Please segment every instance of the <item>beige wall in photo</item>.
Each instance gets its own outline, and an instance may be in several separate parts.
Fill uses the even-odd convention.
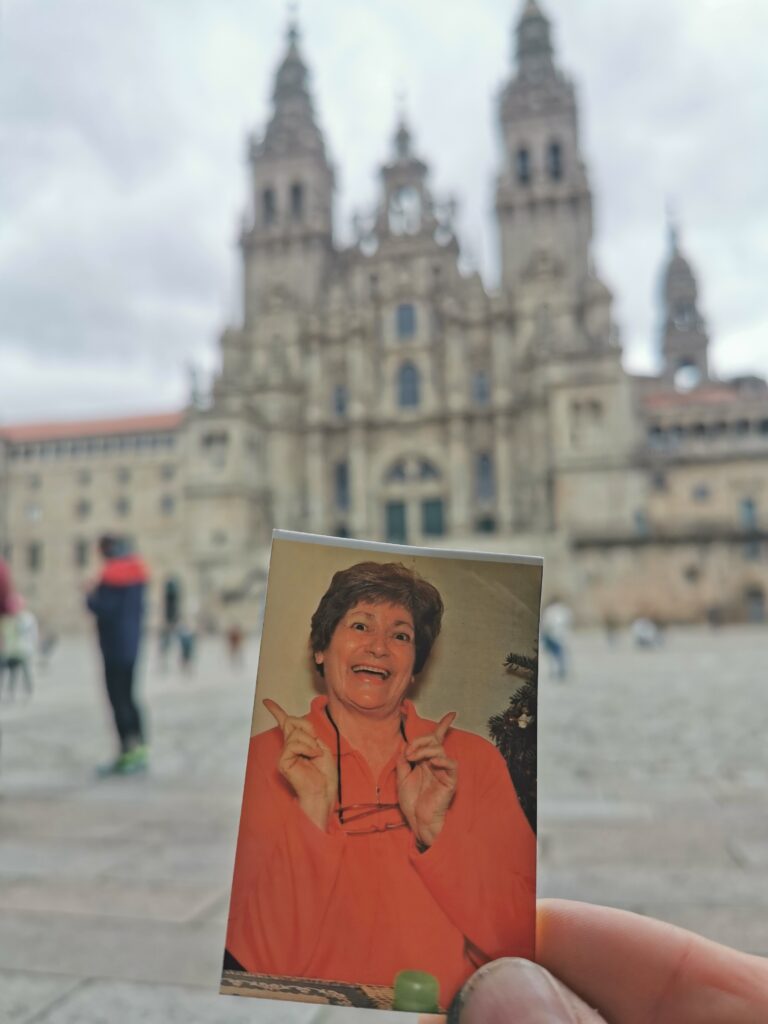
[[[273,540],[252,726],[252,734],[271,728],[275,723],[261,702],[268,697],[277,700],[291,715],[305,714],[322,681],[313,670],[309,646],[310,619],[335,572],[362,561],[400,562],[424,577],[439,589],[445,606],[442,629],[411,695],[421,715],[435,720],[451,709],[458,712],[457,726],[487,737],[487,718],[506,707],[508,697],[521,683],[504,670],[504,659],[509,651],[532,655],[537,642],[542,565],[392,553],[279,539]]]

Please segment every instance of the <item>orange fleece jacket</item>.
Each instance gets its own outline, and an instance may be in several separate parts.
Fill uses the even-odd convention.
[[[536,840],[520,807],[503,758],[491,743],[472,733],[450,728],[444,743],[447,755],[459,762],[458,787],[442,830],[430,849],[420,854],[409,828],[356,837],[344,834],[335,815],[324,833],[304,815],[289,784],[280,775],[277,768],[283,741],[278,727],[251,738],[226,940],[228,950],[248,972],[392,986],[395,974],[402,969],[424,969],[439,978],[442,1004],[447,1006],[460,986],[481,963],[503,956],[534,957]],[[375,781],[364,757],[341,737],[341,760],[344,805],[377,801],[397,801],[394,757]],[[319,736],[335,753],[337,737],[325,712],[327,698],[316,697],[307,716]],[[404,701],[404,730],[409,741],[435,730],[436,723],[420,718],[410,701]]]

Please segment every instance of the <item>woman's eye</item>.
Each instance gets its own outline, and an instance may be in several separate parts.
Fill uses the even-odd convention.
[[[410,635],[406,633],[398,633],[394,635],[396,639],[407,642],[411,642],[412,639]]]
[[[360,622],[354,622],[351,624],[351,628],[360,631],[364,631],[366,627],[364,623]]]

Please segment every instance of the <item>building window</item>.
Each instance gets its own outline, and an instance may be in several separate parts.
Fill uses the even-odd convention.
[[[78,501],[75,507],[75,517],[81,520],[90,517],[92,505],[90,501],[83,499]]]
[[[348,463],[344,461],[336,464],[334,468],[334,486],[335,504],[338,509],[345,510],[349,508],[349,478]]]
[[[649,535],[649,525],[646,511],[639,509],[634,512],[634,520],[635,532],[638,536],[645,537]]]
[[[562,179],[563,173],[562,149],[559,142],[551,142],[548,147],[547,152],[547,166],[549,177],[553,180],[558,181]]]
[[[225,431],[213,431],[205,434],[201,437],[201,448],[214,450],[213,449],[226,447],[229,441],[229,434]]]
[[[472,400],[475,405],[482,406],[488,405],[490,401],[490,385],[488,375],[485,370],[480,370],[475,373],[472,380]]]
[[[711,491],[709,485],[705,483],[699,483],[692,488],[691,495],[692,499],[697,502],[703,502],[708,501],[711,495]]]
[[[90,546],[87,540],[79,539],[74,542],[74,563],[76,567],[81,569],[87,567],[89,560],[89,556]]]
[[[391,501],[386,503],[385,509],[386,517],[386,541],[394,543],[407,543],[406,516],[406,507],[404,502],[400,501]]]
[[[406,464],[404,460],[399,460],[390,467],[386,474],[385,478],[387,482],[395,482],[404,481],[406,478]]]
[[[172,515],[175,509],[175,498],[171,495],[162,495],[160,502],[160,510],[163,515]]]
[[[420,480],[440,479],[441,475],[439,469],[430,460],[422,459],[419,464],[419,469],[418,474]]]
[[[336,416],[342,418],[346,417],[348,408],[348,391],[345,385],[341,384],[335,386],[333,393],[333,410]]]
[[[739,509],[741,526],[744,530],[753,531],[757,529],[757,509],[756,502],[751,498],[745,498],[740,501]]]
[[[301,221],[303,217],[304,197],[303,187],[301,183],[292,183],[290,193],[290,204],[291,216],[294,221]]]
[[[128,516],[130,512],[130,500],[126,497],[123,496],[116,499],[114,508],[117,516],[122,517]]]
[[[479,533],[496,533],[496,519],[492,516],[485,516],[479,518],[476,522],[476,528]]]
[[[416,314],[414,305],[409,303],[405,303],[398,306],[396,312],[396,325],[397,335],[399,339],[404,339],[413,337],[416,332]]]
[[[530,164],[530,156],[527,148],[522,147],[517,151],[516,158],[516,170],[517,180],[519,184],[529,184],[531,179]]]
[[[415,408],[420,404],[420,378],[418,369],[413,363],[407,362],[400,367],[397,380],[398,404],[401,408]]]
[[[348,528],[345,524],[336,524],[333,535],[337,537],[344,538],[348,538],[350,535]]]
[[[28,544],[26,548],[26,563],[27,569],[31,572],[37,572],[42,568],[43,558],[43,548],[42,543],[34,541]]]
[[[265,226],[272,225],[276,219],[276,206],[275,193],[272,188],[265,188],[262,194],[262,219]]]
[[[422,517],[422,533],[426,536],[441,536],[445,533],[444,522],[444,504],[442,499],[426,499],[421,503]]]
[[[664,471],[654,471],[651,478],[652,488],[654,491],[663,492],[667,490],[667,477]]]
[[[492,499],[495,495],[495,477],[492,456],[488,452],[477,453],[475,464],[475,489],[476,497],[480,500],[485,500]]]

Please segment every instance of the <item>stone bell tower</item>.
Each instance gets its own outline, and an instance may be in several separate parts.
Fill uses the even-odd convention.
[[[499,114],[502,142],[502,165],[497,184],[496,204],[501,246],[501,284],[504,291],[514,291],[523,279],[545,265],[557,270],[563,282],[575,283],[588,274],[592,224],[592,200],[579,142],[575,88],[556,65],[551,35],[551,25],[535,0],[527,0],[515,30],[516,71],[500,95]]]
[[[250,138],[248,155],[251,175],[252,207],[241,236],[244,265],[245,325],[247,329],[263,308],[271,292],[282,291],[286,302],[306,310],[316,304],[328,272],[333,250],[333,208],[334,174],[326,153],[324,139],[316,121],[308,84],[308,71],[300,52],[298,28],[291,22],[287,35],[287,49],[275,75],[272,116],[262,136]]]

